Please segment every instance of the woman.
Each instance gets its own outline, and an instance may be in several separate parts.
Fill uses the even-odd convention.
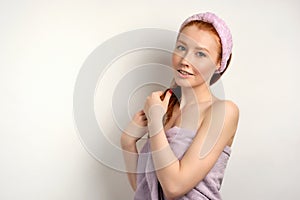
[[[212,13],[200,13],[192,16],[185,20],[180,29],[172,59],[175,84],[164,92],[160,91],[154,92],[147,98],[143,109],[136,114],[121,137],[121,143],[128,172],[129,181],[135,193],[135,200],[141,199],[145,200],[149,199],[221,199],[219,190],[223,179],[225,168],[231,152],[231,147],[238,124],[239,110],[236,104],[229,100],[221,100],[213,95],[209,86],[216,82],[226,70],[231,59],[232,43],[231,33],[224,21]],[[149,138],[140,152],[137,151],[136,142],[147,133]]]

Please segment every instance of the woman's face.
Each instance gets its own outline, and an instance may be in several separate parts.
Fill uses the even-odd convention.
[[[220,47],[217,41],[217,36],[208,31],[200,30],[197,26],[193,25],[184,28],[179,35],[175,47],[175,49],[173,53],[172,60],[174,71],[174,78],[177,85],[185,87],[191,87],[199,85],[205,82],[209,83],[210,79],[214,72],[220,65],[220,63],[217,63],[218,57],[218,51]]]

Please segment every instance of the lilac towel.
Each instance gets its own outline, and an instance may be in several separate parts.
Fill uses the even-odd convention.
[[[189,192],[183,196],[177,199],[178,200],[221,200],[220,191],[225,169],[232,149],[228,146],[226,146],[217,161],[214,166],[203,180],[195,187]],[[145,172],[137,174],[137,188],[135,193],[134,200],[158,200],[157,178],[155,173],[151,156],[150,149],[150,145],[148,140],[140,152],[140,155],[138,161],[138,172]],[[171,148],[178,159],[181,159],[186,151],[190,145],[197,131],[188,130],[175,126],[166,131],[167,137]]]

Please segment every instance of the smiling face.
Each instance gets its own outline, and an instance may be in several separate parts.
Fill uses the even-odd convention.
[[[191,25],[184,28],[180,33],[176,42],[175,49],[173,53],[172,60],[174,71],[174,76],[176,84],[180,86],[187,87],[191,87],[199,85],[205,82],[209,83],[210,79],[215,71],[220,67],[220,50],[221,48],[219,39],[217,35],[208,30],[202,29],[195,25]]]

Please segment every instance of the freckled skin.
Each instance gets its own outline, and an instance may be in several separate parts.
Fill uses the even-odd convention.
[[[184,28],[179,36],[173,53],[172,60],[175,81],[177,85],[184,86],[192,87],[196,85],[203,84],[204,81],[208,82],[216,69],[220,66],[220,63],[217,63],[217,53],[219,48],[217,41],[217,37],[208,31],[200,30],[195,25]],[[195,75],[187,79],[178,78],[177,70],[182,68]],[[208,50],[209,52],[197,48],[202,47]],[[177,46],[183,46],[184,49],[178,49]],[[204,55],[206,56],[199,56],[199,52]]]

